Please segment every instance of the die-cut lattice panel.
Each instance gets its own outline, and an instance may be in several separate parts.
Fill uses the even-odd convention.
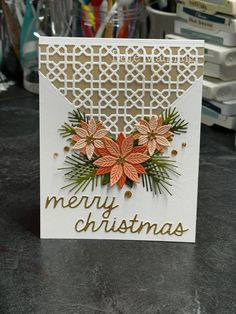
[[[163,109],[167,108],[190,88],[203,73],[204,55],[203,47],[195,45],[176,45],[176,40],[175,42],[158,45],[149,42],[148,44],[144,41],[140,44],[136,41],[127,43],[126,40],[116,42],[112,41],[110,44],[97,41],[100,44],[90,43],[88,39],[78,39],[78,44],[57,44],[52,37],[51,44],[40,43],[39,48],[39,60],[40,72],[75,106],[92,117],[102,121],[109,129],[111,133],[116,134],[121,131],[127,134],[131,131],[135,122],[141,117],[159,113]]]

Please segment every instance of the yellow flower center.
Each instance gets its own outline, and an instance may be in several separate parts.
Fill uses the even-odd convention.
[[[156,139],[156,133],[154,131],[150,131],[148,134],[148,139],[151,140]]]
[[[125,160],[125,157],[121,156],[120,155],[117,161],[118,164],[124,164]]]
[[[87,144],[92,144],[94,140],[92,135],[88,136],[87,135],[86,140]]]

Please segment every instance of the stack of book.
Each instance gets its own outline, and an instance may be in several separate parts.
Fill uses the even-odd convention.
[[[232,129],[236,130],[236,0],[181,0],[177,7],[177,19],[175,22],[175,35],[167,35],[166,38],[183,38],[200,39],[205,40],[205,61],[203,95],[203,107],[202,122],[208,125],[217,124]]]

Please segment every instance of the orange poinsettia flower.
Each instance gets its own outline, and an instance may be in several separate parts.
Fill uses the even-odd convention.
[[[110,185],[112,186],[117,183],[120,188],[122,188],[126,181],[127,177],[134,182],[139,182],[139,174],[146,173],[144,168],[141,164],[149,159],[150,157],[144,153],[146,150],[146,146],[133,146],[134,142],[134,136],[130,135],[126,137],[121,133],[118,137],[117,142],[109,138],[104,138],[103,140],[105,148],[98,148],[98,152],[102,157],[97,159],[94,163],[99,168],[95,174],[100,175],[110,173]]]
[[[149,156],[153,155],[156,150],[160,151],[162,152],[166,147],[170,146],[170,144],[168,140],[169,137],[173,135],[174,134],[168,130],[170,130],[172,126],[171,124],[165,125],[163,125],[163,119],[162,117],[152,116],[149,121],[149,122],[143,119],[140,120],[138,125],[136,125],[136,129],[140,133],[135,136],[137,137],[139,141],[138,140],[139,145],[147,145],[148,153],[151,155]]]
[[[81,127],[75,127],[74,130],[76,134],[71,137],[71,139],[75,142],[76,142],[74,146],[73,145],[73,149],[77,149],[83,154],[87,155],[87,158],[90,160],[95,152],[96,149],[104,147],[103,141],[102,141],[105,136],[106,136],[108,132],[105,128],[101,122],[95,123],[97,122],[93,119],[86,123],[85,121],[81,121],[80,126]]]

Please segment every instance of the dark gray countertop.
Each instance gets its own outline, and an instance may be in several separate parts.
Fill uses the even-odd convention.
[[[7,314],[75,314],[86,313],[169,314],[203,314],[207,313],[220,314],[236,313],[235,291],[236,287],[235,247],[236,209],[236,155],[233,132],[218,128],[202,127],[199,190],[197,232],[197,244],[187,244],[151,242],[84,240],[39,240],[39,155],[38,104],[37,97],[23,92],[17,95],[13,88],[4,98],[4,94],[0,94],[0,197],[1,205],[0,228],[0,313]]]

